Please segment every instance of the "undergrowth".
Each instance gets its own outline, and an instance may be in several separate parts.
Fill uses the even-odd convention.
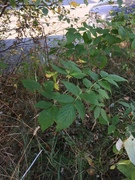
[[[55,132],[55,127],[53,126],[47,129],[43,134],[39,128],[36,133],[34,132],[39,125],[37,121],[39,111],[33,105],[41,98],[40,95],[35,92],[34,94],[25,90],[20,82],[20,78],[23,79],[23,73],[16,73],[18,74],[7,76],[1,76],[1,106],[0,110],[1,114],[1,152],[0,150],[1,164],[0,166],[1,172],[0,176],[2,180],[9,179],[14,179],[16,180],[21,178],[32,162],[35,157],[42,148],[43,151],[27,175],[26,179],[80,179],[111,179],[122,179],[122,174],[116,169],[110,171],[110,167],[119,161],[123,157],[127,155],[123,154],[113,154],[113,146],[116,140],[112,135],[108,136],[106,127],[99,124],[95,125],[93,119],[92,121],[93,116],[87,115],[83,123],[79,120],[75,121],[70,128],[61,132]],[[124,111],[123,107],[118,104],[113,107],[114,102],[118,101],[121,97],[126,99],[127,102],[134,98],[134,82],[133,78],[128,85],[121,85],[119,90],[114,89],[112,99],[109,101],[112,106],[108,108],[107,112],[112,111],[117,114],[118,112],[123,118]],[[126,121],[128,123],[131,119],[128,114],[122,122]],[[109,71],[116,69],[114,65],[109,67]],[[39,80],[42,82],[44,78],[41,72]],[[120,124],[118,129],[122,129],[125,125]],[[123,73],[124,76],[128,71],[124,70]],[[132,77],[134,77],[134,72],[132,71]],[[34,70],[33,74],[35,74]],[[131,79],[130,75],[129,79]]]
[[[39,60],[39,51],[37,56],[36,51],[33,50],[28,63],[24,61],[20,64],[15,73],[11,74],[1,74],[0,79],[1,84],[0,91],[0,131],[1,129],[0,138],[0,180],[17,180],[21,179],[34,180],[87,180],[91,179],[94,180],[98,179],[107,180],[122,180],[125,176],[117,169],[117,163],[122,159],[128,159],[126,152],[122,149],[119,153],[115,145],[119,136],[123,141],[129,131],[134,133],[135,93],[135,68],[134,53],[135,43],[134,32],[121,23],[126,23],[122,21],[118,25],[115,21],[107,29],[93,28],[84,23],[82,28],[76,29],[72,27],[67,31],[66,40],[60,44],[60,48],[55,48],[51,49],[50,54],[56,56],[56,61],[51,61],[47,64],[41,64]],[[71,83],[82,89],[81,93],[89,88],[86,82],[90,82],[90,77],[83,71],[85,68],[89,69],[95,74],[100,76],[101,80],[110,74],[116,74],[127,79],[128,83],[120,82],[118,89],[116,81],[112,81],[116,86],[109,86],[111,93],[105,92],[108,88],[103,90],[98,84],[99,80],[92,79],[92,86],[96,84],[94,91],[101,89],[106,98],[102,98],[98,99],[98,103],[94,104],[87,102],[87,98],[80,97],[83,103],[86,111],[81,113],[77,112],[73,121],[62,129],[55,120],[50,124],[46,126],[45,122],[39,120],[41,110],[35,107],[36,103],[47,99],[51,103],[59,108],[63,106],[64,102],[55,97],[42,97],[39,91],[27,91],[24,87],[21,80],[31,79],[24,85],[33,89],[28,82],[38,82],[41,86],[46,82],[53,82],[53,93],[56,95],[68,94],[72,98],[77,94],[68,88],[67,84],[71,79]],[[93,113],[97,104],[102,107],[102,111],[107,114],[101,113],[102,118],[98,121],[99,115]],[[69,64],[76,63],[74,67],[81,74],[74,74],[65,66]],[[61,84],[62,80],[66,80],[65,87]],[[29,169],[36,156],[37,158],[30,170]],[[93,105],[92,111],[87,111],[91,105]],[[123,48],[125,42],[129,43]],[[57,124],[59,128],[56,130]],[[84,80],[84,75],[87,79]],[[104,121],[104,116],[107,122]],[[63,61],[63,67],[61,64]]]

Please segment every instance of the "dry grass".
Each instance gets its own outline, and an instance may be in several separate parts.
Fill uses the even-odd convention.
[[[1,89],[0,93],[1,97],[1,104],[0,108],[1,116],[1,121],[0,125],[1,131],[1,147],[0,156],[2,161],[1,162],[1,167],[2,171],[0,171],[1,173],[1,178],[3,175],[3,179],[9,178],[16,167],[17,163],[21,157],[27,143],[23,141],[23,137],[25,136],[25,140],[26,140],[28,135],[32,137],[33,128],[36,123],[36,119],[34,118],[34,114],[36,115],[37,113],[34,107],[33,101],[31,101],[32,96],[26,92],[25,94],[25,90],[22,87],[20,88],[18,84],[18,77],[15,75],[5,77],[1,77]],[[33,125],[33,127],[30,126],[30,125],[31,121]],[[19,177],[16,172],[16,177]],[[17,167],[18,171],[20,167]],[[32,122],[33,120],[35,123]]]

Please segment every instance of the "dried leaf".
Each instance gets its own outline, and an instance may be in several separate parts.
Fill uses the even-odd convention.
[[[90,173],[90,177],[91,176],[95,175],[95,169],[91,168],[90,167],[87,171],[89,175]]]
[[[70,6],[77,8],[76,7],[80,5],[76,2],[74,1],[72,1],[71,3],[70,1]]]
[[[84,156],[85,158],[88,162],[90,166],[94,167],[94,164],[92,158],[91,159],[87,153],[84,153]]]
[[[129,96],[127,96],[123,98],[125,99],[123,100],[129,101],[130,97]]]
[[[61,11],[61,7],[59,5],[58,9],[58,13],[62,12]]]

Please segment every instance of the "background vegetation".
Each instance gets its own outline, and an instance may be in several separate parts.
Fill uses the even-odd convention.
[[[111,22],[101,22],[105,24],[104,30],[98,27],[88,25],[85,21],[78,27],[73,25],[79,20],[68,18],[69,11],[62,7],[59,2],[45,1],[2,1],[1,19],[2,24],[0,33],[1,57],[0,67],[1,71],[1,85],[0,89],[1,101],[0,109],[1,147],[0,156],[1,160],[0,169],[0,179],[26,179],[58,179],[62,180],[69,179],[81,180],[88,179],[129,179],[134,180],[135,174],[134,173],[135,167],[129,160],[125,149],[117,150],[116,143],[118,139],[126,140],[132,132],[134,137],[135,129],[135,51],[135,36],[134,32],[135,22],[134,13],[130,14],[126,14],[121,13],[115,16]],[[57,46],[52,47],[48,46],[47,36],[44,27],[40,21],[41,17],[45,18],[45,25],[50,27],[49,18],[49,12],[58,13],[59,21],[71,23],[71,27],[66,30],[66,34],[64,40],[57,40]],[[4,42],[14,31],[17,35],[13,44],[7,47]],[[21,48],[23,43],[22,38],[26,39],[25,43],[33,41],[36,45],[29,48]],[[10,24],[12,16],[17,18],[16,28],[12,28]],[[75,1],[70,4],[75,9],[78,5]],[[29,36],[30,41],[26,41]]]

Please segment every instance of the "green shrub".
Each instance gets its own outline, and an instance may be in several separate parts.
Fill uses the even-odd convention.
[[[109,126],[110,121],[105,110],[105,101],[109,99],[111,95],[112,91],[111,85],[118,87],[118,82],[127,81],[123,78],[114,74],[109,74],[103,70],[98,74],[92,71],[88,68],[81,68],[75,63],[71,61],[61,61],[61,65],[51,65],[52,71],[46,73],[47,80],[41,85],[37,82],[33,80],[23,80],[23,85],[28,89],[34,91],[36,90],[44,97],[42,101],[38,102],[35,106],[44,110],[40,112],[38,120],[41,127],[42,131],[46,130],[49,127],[56,123],[56,128],[58,131],[69,127],[73,122],[79,118],[83,121],[85,117],[88,112],[92,111],[94,116],[94,120],[98,119],[100,123]],[[110,126],[109,132],[112,131],[112,126]]]

